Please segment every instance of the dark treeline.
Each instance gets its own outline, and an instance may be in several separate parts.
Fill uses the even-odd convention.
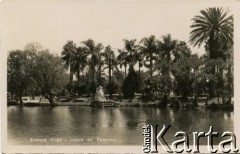
[[[63,50],[60,57],[55,55],[44,49],[37,43],[28,44],[23,50],[16,50],[10,51],[8,58],[8,92],[22,103],[21,97],[24,95],[47,95],[51,104],[53,104],[53,95],[59,96],[68,95],[84,95],[93,96],[97,85],[102,85],[106,91],[111,96],[116,93],[126,98],[133,98],[136,93],[141,93],[144,100],[159,99],[162,105],[166,104],[169,95],[179,96],[184,99],[191,97],[197,98],[202,95],[207,95],[209,99],[216,97],[226,103],[230,102],[233,95],[233,16],[228,14],[228,10],[213,7],[201,11],[199,15],[193,17],[192,30],[190,34],[190,44],[196,46],[205,45],[205,54],[199,57],[197,54],[193,54],[186,42],[172,38],[171,34],[163,35],[162,37],[152,35],[138,40],[134,39],[128,40],[124,40],[124,45],[122,49],[116,49],[110,46],[106,46],[91,39],[83,41],[77,46],[73,41],[69,41],[63,46]]]

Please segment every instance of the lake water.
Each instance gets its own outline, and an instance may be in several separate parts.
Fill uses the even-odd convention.
[[[172,125],[164,137],[167,141],[171,142],[175,139],[174,136],[177,131],[183,131],[188,133],[190,138],[190,145],[192,142],[192,132],[197,131],[203,131],[208,132],[209,126],[213,126],[213,130],[219,132],[221,136],[223,131],[229,131],[233,132],[234,124],[234,116],[232,111],[212,111],[203,109],[193,110],[186,110],[163,109],[148,107],[126,107],[108,108],[79,106],[62,106],[51,108],[50,106],[38,107],[24,107],[12,106],[7,108],[8,112],[8,143],[11,144],[38,145],[90,145],[143,145],[142,125],[146,124],[159,125],[159,131],[164,123],[166,125],[170,124]],[[203,138],[199,140],[201,144],[206,144],[207,138]],[[220,138],[214,138],[214,144],[218,143],[223,139],[219,137]]]

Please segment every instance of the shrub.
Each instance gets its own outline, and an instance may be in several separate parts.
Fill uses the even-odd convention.
[[[110,95],[110,96],[115,93],[116,93],[118,89],[118,85],[113,82],[114,83],[111,83],[107,84],[106,88],[108,92]]]
[[[78,90],[78,94],[82,95],[87,93],[88,92],[87,89],[87,84],[83,83],[79,85]]]
[[[137,91],[138,85],[138,77],[134,69],[132,68],[134,67],[130,67],[128,76],[125,78],[122,88],[123,94],[125,98],[130,98],[134,97],[135,92]]]

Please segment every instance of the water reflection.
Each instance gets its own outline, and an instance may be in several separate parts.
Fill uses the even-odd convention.
[[[159,129],[161,129],[163,125],[172,125],[166,135],[166,140],[170,142],[174,140],[174,136],[177,131],[186,131],[190,136],[190,142],[191,140],[191,135],[193,131],[208,131],[210,126],[213,126],[213,130],[217,131],[221,134],[224,131],[233,131],[233,112],[223,111],[211,111],[202,109],[196,110],[180,110],[168,109],[133,107],[107,108],[66,106],[65,106],[52,108],[50,107],[22,107],[24,108],[16,107],[8,107],[8,141],[12,144],[61,144],[82,145],[86,144],[99,145],[113,144],[114,145],[122,145],[127,144],[142,145],[143,140],[142,131],[142,126],[145,124],[159,125]],[[30,142],[29,138],[61,138],[62,142],[50,142],[49,140],[46,142]],[[87,139],[92,139],[91,141],[83,142],[70,141],[71,138],[89,140]],[[103,141],[103,139],[110,139],[108,138],[115,139],[114,141]],[[200,141],[201,144],[206,144],[205,140]],[[217,143],[222,139],[220,138],[213,143]]]

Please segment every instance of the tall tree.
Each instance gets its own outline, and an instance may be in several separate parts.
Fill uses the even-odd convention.
[[[131,70],[130,68],[132,67],[134,70],[134,65],[135,65],[137,61],[136,57],[137,53],[136,55],[138,49],[138,45],[136,45],[136,41],[137,41],[136,39],[128,40],[124,39],[123,42],[124,40],[124,50],[126,50],[127,54],[127,55],[126,59],[129,64],[129,70]]]
[[[95,45],[95,42],[91,39],[89,39],[86,41],[81,42],[84,44],[85,48],[85,49],[88,53],[89,55],[90,53],[90,60],[89,62],[92,73],[91,76],[92,74],[92,83],[95,83],[95,73],[96,69],[95,71],[96,68],[95,68],[99,63],[99,58],[100,54],[99,54],[102,49],[103,49],[103,45],[100,43],[99,43]]]
[[[124,96],[127,97],[133,97],[135,92],[137,91],[138,87],[138,81],[136,80],[138,76],[137,75],[134,69],[134,66],[137,62],[137,57],[138,45],[136,45],[136,39],[128,40],[125,39],[124,42],[124,50],[125,50],[127,55],[126,56],[126,61],[129,65],[129,72],[124,81],[123,84],[122,88]]]
[[[139,79],[141,75],[140,76],[141,71],[141,67],[143,67],[143,64],[144,60],[143,62],[144,58],[142,51],[138,50],[138,52],[136,54],[136,59],[138,63],[138,73]]]
[[[233,17],[232,15],[228,15],[229,11],[229,9],[225,10],[222,8],[211,7],[213,8],[207,8],[206,10],[202,10],[200,11],[201,15],[198,15],[193,18],[193,23],[190,27],[194,29],[190,32],[190,42],[195,46],[201,46],[202,43],[206,43],[205,46],[209,59],[216,59],[221,58],[226,59],[226,52],[229,51],[226,47],[234,45],[233,44]],[[209,92],[209,97],[213,97],[215,92],[215,88],[213,86],[212,81],[210,81]],[[216,71],[217,65],[214,65],[209,73],[211,75],[216,75]],[[223,75],[222,73],[217,73],[222,77],[220,77],[222,81]],[[223,72],[222,70],[219,72]]]
[[[24,47],[24,51],[27,55],[27,60],[28,58],[27,63],[28,63],[27,65],[28,73],[31,74],[34,70],[33,68],[34,64],[33,66],[34,61],[36,58],[38,52],[43,50],[43,47],[39,44],[41,43],[35,42],[31,42],[33,43],[29,43]],[[30,74],[28,78],[27,94],[31,96],[33,100],[36,94],[40,94],[41,92],[41,90],[34,80]]]
[[[141,91],[143,88],[143,76],[141,76],[141,67],[143,67],[144,60],[144,56],[141,50],[138,50],[136,54],[136,59],[138,63],[138,86],[137,91],[140,92],[141,92]]]
[[[195,94],[197,94],[197,89],[193,89],[193,86],[192,86],[198,75],[198,73],[196,72],[200,66],[200,61],[197,55],[187,55],[183,54],[177,58],[175,62],[171,64],[171,72],[174,77],[173,80],[173,85],[174,83],[173,92],[174,90],[175,94],[180,95],[184,98],[186,99],[187,97],[188,96],[194,92],[196,92]],[[195,95],[196,97],[198,96],[196,95]],[[201,87],[196,87],[199,88]]]
[[[74,71],[74,67],[76,60],[75,62],[77,50],[76,45],[73,41],[69,41],[63,46],[62,57],[62,58],[65,62],[66,68],[70,70],[70,73],[69,84],[72,85]]]
[[[130,66],[128,75],[127,76],[124,81],[122,86],[122,90],[124,97],[129,98],[133,98],[135,94],[135,93],[138,89],[138,81],[136,80],[137,78],[138,77],[136,72],[135,71],[132,66]]]
[[[159,75],[158,80],[159,86],[162,92],[162,99],[159,104],[159,106],[166,107],[168,102],[167,98],[172,88],[173,82],[173,80],[170,74],[170,69],[171,61],[172,61],[171,57],[175,51],[176,46],[177,44],[177,40],[173,40],[170,34],[166,34],[168,35],[162,36],[162,40],[158,42],[158,49],[159,47],[158,54],[158,59],[155,65],[159,71]]]
[[[119,49],[118,48],[119,55],[117,57],[118,65],[119,63],[121,69],[123,65],[124,67],[124,72],[125,78],[127,75],[126,76],[127,73],[126,68],[127,70],[127,63],[128,65],[127,60],[127,52],[123,50]]]
[[[22,97],[24,92],[27,88],[28,84],[28,75],[29,77],[27,66],[27,56],[26,52],[19,50],[14,50],[10,52],[8,56],[8,68],[7,66],[8,72],[8,91],[11,92],[11,95],[15,95],[17,99],[18,100],[20,101],[20,105],[23,105]]]
[[[177,44],[177,40],[173,40],[170,34],[166,34],[168,35],[162,36],[162,41],[159,42],[159,46],[161,53],[160,51],[160,55],[162,58],[160,59],[164,59],[168,62],[166,63],[170,63],[171,58],[171,54],[173,53],[175,48]]]
[[[190,27],[194,29],[190,32],[190,41],[195,47],[196,45],[201,46],[201,44],[206,42],[206,47],[208,48],[209,52],[209,58],[211,59],[215,59],[222,56],[221,49],[226,44],[233,44],[233,17],[232,15],[228,16],[229,10],[224,10],[223,8],[219,8],[213,7],[214,8],[209,8],[205,10],[200,11],[201,15],[198,15],[193,18],[193,23]]]
[[[111,46],[107,46],[105,49],[104,55],[105,59],[105,62],[108,66],[107,65],[108,69],[109,83],[112,83],[112,77],[113,65],[115,60],[115,56],[114,52],[111,48]]]
[[[105,69],[101,67],[103,67],[105,63],[104,58],[104,52],[99,51],[98,54],[97,70],[97,74],[98,74],[97,80],[98,84],[103,84],[102,78],[102,74],[104,70]]]
[[[175,49],[177,45],[177,40],[173,40],[170,34],[166,34],[168,35],[162,36],[162,41],[159,41],[159,49],[158,54],[159,58],[158,56],[158,61],[157,65],[159,65],[161,70],[161,73],[165,75],[165,76],[169,76],[169,74],[170,68],[169,68],[171,60],[171,56],[175,51]]]
[[[186,42],[182,41],[178,41],[175,46],[175,47],[172,52],[173,57],[172,61],[173,63],[177,61],[178,59],[186,57],[190,57],[191,55],[191,51],[189,47],[187,46]]]
[[[148,69],[149,67],[150,77],[152,80],[153,72],[153,66],[155,59],[156,61],[156,57],[155,53],[156,54],[158,49],[157,46],[157,40],[156,40],[154,35],[151,35],[151,36],[147,38],[147,37],[142,39],[139,43],[143,45],[140,45],[140,49],[142,52],[142,53],[146,58],[145,62],[147,62],[150,64],[145,63],[145,65]]]
[[[78,86],[80,82],[80,73],[83,72],[84,69],[87,65],[87,57],[88,55],[86,51],[83,47],[78,47],[77,50],[76,54],[74,58],[74,70],[76,73],[78,81]]]
[[[66,81],[64,77],[65,73],[64,67],[63,60],[59,57],[50,53],[49,51],[45,50],[38,52],[38,54],[36,57],[34,65],[34,71],[32,75],[36,82],[42,90],[43,93],[48,95],[48,99],[51,106],[55,105],[54,102],[53,98],[54,92],[58,91],[59,89],[63,88],[64,85],[66,85]]]
[[[30,52],[31,53],[35,53],[42,50],[44,48],[37,42],[31,42],[33,43],[28,43],[24,48],[24,52],[25,50],[28,54]]]

